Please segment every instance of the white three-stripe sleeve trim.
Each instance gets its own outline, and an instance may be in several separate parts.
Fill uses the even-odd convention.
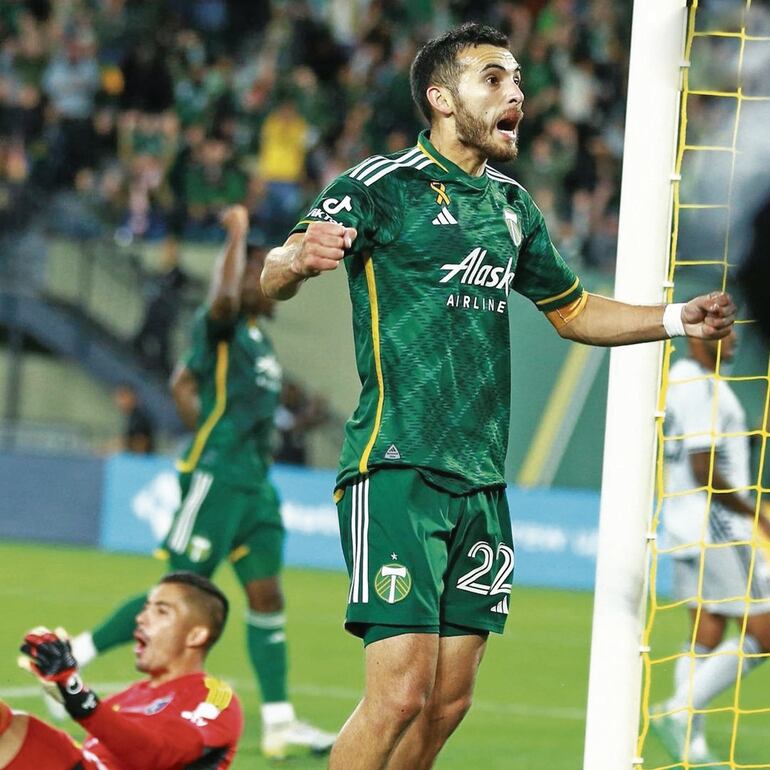
[[[492,168],[486,167],[486,172],[488,176],[496,181],[506,182],[507,183],[512,184],[522,189],[524,189],[522,185],[514,179],[511,178],[503,174]]]
[[[362,166],[350,174],[351,178],[361,179],[371,172],[385,164],[392,162],[390,159],[379,156],[374,156],[374,157],[365,162]]]
[[[372,163],[378,160],[385,160],[382,156],[377,155],[375,156],[371,156],[365,159],[358,164],[350,171],[348,175],[352,177],[361,171],[367,166]]]
[[[384,167],[363,181],[366,186],[370,186],[384,176],[401,167],[407,167],[415,165],[424,158],[419,148],[413,150],[398,161],[394,161],[392,165]],[[426,159],[430,162],[430,159]]]
[[[371,164],[355,173],[350,175],[364,182],[367,176],[371,178],[371,174],[386,172],[390,169],[394,168],[403,161],[414,156],[415,152],[414,148],[399,160],[394,160],[391,158],[386,158],[378,157],[376,163]]]

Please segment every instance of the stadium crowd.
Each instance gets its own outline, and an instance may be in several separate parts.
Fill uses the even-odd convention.
[[[5,0],[0,9],[0,220],[10,221],[32,201],[44,200],[53,230],[78,237],[112,233],[121,241],[143,241],[167,237],[215,241],[221,236],[216,216],[223,206],[246,200],[254,226],[268,242],[282,239],[314,191],[370,153],[395,151],[411,144],[422,125],[409,94],[408,68],[421,41],[466,18],[488,22],[506,32],[523,67],[526,113],[519,161],[507,171],[523,182],[544,212],[558,247],[572,264],[612,269],[615,251],[630,5],[606,0],[521,0],[514,2],[359,0],[165,0]]]

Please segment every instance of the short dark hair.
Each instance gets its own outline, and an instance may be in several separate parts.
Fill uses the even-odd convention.
[[[219,639],[224,629],[229,611],[229,603],[226,597],[216,585],[205,577],[189,571],[179,571],[166,574],[158,584],[172,584],[184,586],[187,590],[187,595],[195,606],[208,620],[210,635],[206,645],[206,650],[210,649]]]
[[[493,27],[469,21],[428,42],[420,48],[411,66],[410,78],[412,97],[430,124],[432,116],[432,110],[426,94],[427,88],[432,84],[438,84],[454,89],[461,71],[457,63],[457,54],[466,47],[486,44],[509,49],[509,41],[505,35]]]

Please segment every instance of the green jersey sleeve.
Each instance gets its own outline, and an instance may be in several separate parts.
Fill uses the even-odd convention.
[[[203,305],[196,312],[191,332],[190,344],[182,360],[183,365],[195,375],[200,377],[205,373],[219,341],[227,341],[233,336],[238,317],[227,321],[216,321],[210,317],[208,305]]]
[[[309,211],[293,228],[292,233],[304,232],[312,222],[330,222],[355,228],[358,233],[351,252],[356,253],[390,243],[400,231],[400,220],[398,213],[402,208],[398,190],[384,184],[375,189],[371,188],[347,175],[343,174],[330,183],[318,196],[311,206]]]
[[[543,312],[550,312],[571,303],[580,297],[584,290],[579,279],[557,251],[550,238],[544,218],[530,197],[527,206],[528,219],[525,239],[521,248],[515,276],[513,282],[513,289],[527,297]]]

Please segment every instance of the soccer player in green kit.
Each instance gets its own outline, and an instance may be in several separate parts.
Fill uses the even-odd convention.
[[[467,23],[424,45],[411,67],[412,93],[430,125],[410,149],[389,156],[368,158],[336,179],[324,190],[284,244],[269,253],[261,280],[265,293],[280,300],[293,296],[305,280],[345,263],[352,302],[357,363],[362,385],[359,405],[347,425],[336,489],[342,542],[350,577],[346,627],[365,641],[365,695],[339,734],[331,753],[330,770],[421,770],[432,767],[438,752],[470,707],[474,682],[489,631],[502,632],[509,606],[514,551],[505,494],[504,463],[509,423],[510,351],[506,300],[510,289],[526,295],[564,338],[595,345],[618,345],[663,339],[676,333],[714,339],[728,334],[736,311],[729,296],[718,292],[677,306],[633,306],[588,293],[552,245],[541,213],[521,185],[490,167],[486,161],[515,159],[523,99],[520,68],[503,35],[490,27]]]
[[[299,753],[324,753],[332,746],[334,735],[297,720],[287,694],[287,651],[285,634],[284,602],[280,586],[284,533],[277,494],[268,477],[274,416],[281,388],[281,370],[270,342],[259,323],[259,317],[271,317],[275,302],[264,295],[259,284],[265,253],[263,248],[247,247],[248,211],[241,205],[228,208],[220,218],[228,239],[215,266],[210,295],[196,317],[189,354],[172,376],[172,390],[181,418],[196,434],[178,466],[182,500],[162,549],[172,570],[187,570],[209,577],[223,560],[229,559],[247,595],[247,647],[262,693],[262,751],[267,757],[280,758]],[[72,640],[73,652],[81,667],[97,654],[134,638],[135,619],[146,601],[145,593],[128,601],[92,633],[86,632]]]

